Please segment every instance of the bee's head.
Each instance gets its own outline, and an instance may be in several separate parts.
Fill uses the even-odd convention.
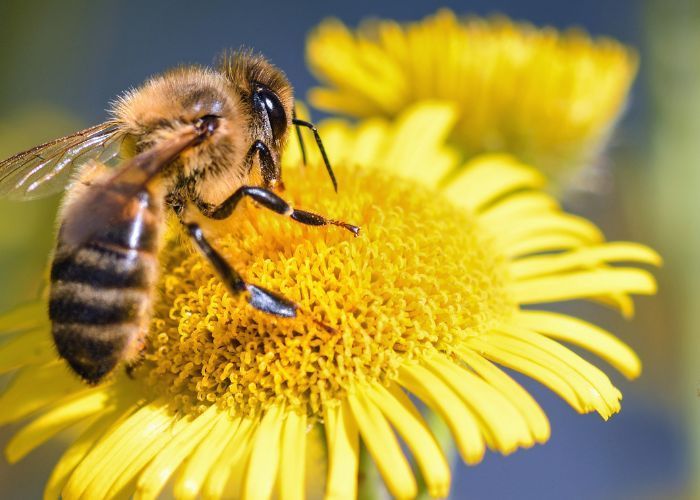
[[[227,79],[241,105],[243,115],[247,117],[250,124],[249,132],[251,140],[260,140],[277,153],[282,149],[291,129],[294,101],[293,90],[284,73],[270,63],[263,57],[246,50],[226,52],[219,58],[218,69]]]
[[[262,141],[269,151],[275,166],[275,171],[263,176],[265,184],[273,185],[281,180],[280,157],[293,125],[307,127],[312,130],[334,188],[337,192],[337,183],[317,130],[312,123],[297,119],[295,115],[293,89],[284,73],[261,56],[245,50],[225,53],[219,59],[219,70],[230,82],[241,108],[249,123],[248,136],[250,141]],[[300,144],[303,156],[303,144]]]
[[[112,112],[116,119],[124,123],[126,131],[141,141],[146,141],[149,136],[158,135],[164,130],[192,126],[205,116],[226,116],[234,112],[234,106],[229,96],[225,79],[212,70],[195,66],[187,66],[178,68],[152,78],[139,88],[131,90],[119,97],[112,107]]]
[[[124,124],[125,131],[133,137],[137,152],[159,141],[166,140],[186,128],[216,125],[216,129],[207,134],[201,142],[181,155],[185,175],[205,171],[237,177],[242,182],[262,182],[258,155],[246,159],[255,141],[262,141],[269,151],[277,170],[265,180],[273,184],[279,180],[280,154],[291,127],[293,100],[292,89],[283,73],[261,57],[247,52],[233,52],[222,55],[217,71],[195,66],[181,67],[149,80],[140,88],[129,92],[119,99],[112,108],[115,118]],[[223,173],[223,165],[228,166]]]

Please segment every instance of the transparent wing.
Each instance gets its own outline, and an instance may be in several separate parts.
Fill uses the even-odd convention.
[[[114,173],[104,181],[92,183],[80,197],[68,207],[64,217],[61,232],[62,242],[70,245],[79,246],[90,240],[97,233],[113,226],[116,221],[134,219],[133,210],[127,210],[133,201],[142,202],[140,198],[136,198],[161,171],[164,166],[172,161],[184,151],[200,143],[201,139],[212,132],[192,127],[169,139],[161,141],[150,148],[122,162],[114,168]]]
[[[97,159],[104,163],[113,164],[119,155],[121,144],[125,137],[116,122],[106,122],[40,145],[0,162],[0,197],[19,200],[37,199],[61,191],[70,180],[75,169],[90,159]]]

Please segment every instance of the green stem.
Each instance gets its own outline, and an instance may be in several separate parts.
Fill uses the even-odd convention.
[[[382,491],[382,482],[377,469],[371,457],[364,444],[360,443],[360,450],[359,472],[358,483],[358,500],[380,500],[383,498]]]
[[[454,445],[454,441],[448,426],[434,411],[427,410],[425,416],[425,420],[435,439],[445,455],[451,470],[454,470],[456,462],[458,456]],[[427,491],[427,485],[420,471],[416,469],[416,474],[418,485],[418,494],[416,498],[419,500],[426,500],[432,498]]]

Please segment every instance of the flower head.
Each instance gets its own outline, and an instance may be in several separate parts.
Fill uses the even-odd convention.
[[[658,256],[646,247],[630,243],[605,243],[593,224],[562,212],[552,198],[540,191],[542,176],[510,157],[489,155],[472,160],[455,176],[444,179],[454,169],[453,154],[442,142],[456,116],[449,106],[425,104],[407,111],[396,123],[374,120],[353,128],[338,121],[323,127],[341,184],[340,194],[334,197],[320,166],[286,168],[287,195],[295,204],[361,224],[363,235],[355,240],[338,230],[305,227],[247,203],[224,226],[215,244],[249,281],[279,292],[298,303],[302,312],[296,319],[279,319],[251,309],[243,297],[231,297],[206,260],[184,246],[174,228],[162,253],[162,272],[144,361],[129,378],[121,372],[96,388],[82,385],[56,358],[40,304],[0,318],[7,340],[0,348],[0,372],[16,371],[13,380],[0,399],[2,424],[31,418],[9,443],[5,453],[12,463],[64,429],[75,426],[82,432],[57,463],[46,489],[46,498],[105,498],[135,492],[137,498],[155,498],[172,478],[177,498],[236,496],[267,499],[277,484],[279,498],[302,498],[305,490],[305,457],[321,426],[327,449],[326,496],[353,499],[357,490],[359,444],[362,439],[393,496],[409,499],[418,493],[413,468],[397,438],[403,439],[432,496],[445,497],[449,493],[450,467],[411,395],[438,414],[448,425],[462,458],[471,465],[480,461],[487,448],[506,453],[547,440],[550,431],[547,419],[535,400],[499,366],[524,373],[551,388],[579,412],[597,411],[604,419],[619,411],[621,394],[602,371],[560,343],[572,343],[602,357],[628,377],[638,376],[641,364],[631,349],[603,330],[580,319],[529,307],[552,301],[582,299],[598,301],[631,312],[630,294],[653,294],[656,283],[647,272],[620,262],[658,264]]]
[[[392,21],[369,21],[353,32],[334,19],[324,21],[308,39],[307,56],[311,68],[324,85],[310,91],[310,101],[319,108],[356,117],[395,117],[410,104],[425,99],[438,99],[454,103],[459,110],[458,121],[451,138],[467,157],[486,152],[507,152],[557,177],[593,160],[604,145],[623,106],[637,67],[637,57],[633,51],[608,38],[593,40],[581,31],[573,30],[562,33],[550,28],[538,29],[526,23],[515,23],[501,16],[487,20],[477,18],[459,19],[449,10],[442,10],[419,22],[403,24]]]

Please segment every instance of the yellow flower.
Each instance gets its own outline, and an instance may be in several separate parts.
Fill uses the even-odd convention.
[[[654,294],[656,282],[645,270],[619,263],[659,264],[659,257],[649,248],[634,243],[606,243],[593,224],[563,212],[551,197],[541,191],[542,176],[508,156],[488,155],[474,159],[442,187],[439,182],[454,168],[454,154],[442,143],[456,117],[445,105],[425,104],[409,110],[394,123],[373,119],[354,128],[337,121],[322,128],[342,187],[336,196],[318,161],[306,169],[291,166],[299,152],[289,151],[285,174],[288,197],[297,205],[362,225],[362,234],[354,239],[336,228],[309,228],[247,203],[225,225],[215,244],[249,281],[279,292],[298,303],[303,313],[296,319],[279,319],[251,309],[242,297],[231,297],[206,261],[183,246],[173,230],[162,255],[163,268],[145,359],[130,380],[122,371],[97,388],[77,382],[53,351],[42,304],[29,305],[0,319],[6,340],[0,349],[0,372],[16,372],[0,400],[2,425],[30,418],[5,448],[8,460],[13,463],[66,428],[81,431],[56,465],[46,487],[46,498],[102,498],[132,494],[139,498],[155,498],[172,479],[176,499],[232,497],[298,499],[324,472],[306,467],[305,455],[318,456],[318,432],[322,426],[327,452],[326,497],[355,498],[357,491],[359,445],[364,443],[393,496],[410,499],[418,493],[412,462],[421,472],[430,495],[444,498],[449,492],[451,470],[411,395],[444,419],[465,463],[479,463],[487,448],[506,454],[547,440],[551,428],[538,403],[499,366],[522,372],[548,386],[580,413],[595,411],[606,419],[619,410],[621,394],[602,371],[560,343],[574,344],[601,357],[628,377],[637,377],[641,364],[632,350],[605,330],[579,319],[530,307],[553,301],[587,299],[632,312],[631,294]],[[410,462],[398,438],[413,455]]]
[[[442,10],[419,22],[403,24],[385,20],[366,22],[354,33],[337,20],[325,20],[308,39],[307,56],[311,69],[325,86],[311,90],[309,97],[312,104],[321,109],[364,118],[375,116],[394,117],[409,105],[423,99],[439,99],[455,103],[461,112],[451,138],[467,157],[486,152],[508,152],[559,179],[594,160],[610,135],[613,125],[620,114],[637,68],[637,56],[632,50],[608,38],[592,40],[583,32],[575,30],[560,33],[550,28],[540,29],[500,17],[487,20],[476,18],[458,19],[450,10]]]

